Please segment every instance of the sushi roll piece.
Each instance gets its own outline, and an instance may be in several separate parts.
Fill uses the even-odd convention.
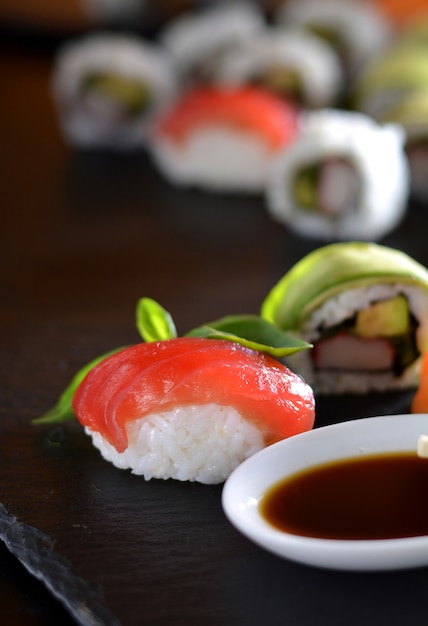
[[[393,119],[395,110],[405,98],[426,88],[428,77],[428,54],[424,44],[409,43],[403,40],[403,42],[398,41],[381,55],[371,62],[365,65],[357,75],[350,89],[349,98],[350,105],[355,109],[361,111],[382,122]]]
[[[428,58],[426,42],[428,38],[428,28],[425,22],[425,37],[420,23],[417,37],[411,37],[410,31],[398,39],[395,45],[361,71],[352,87],[350,101],[352,107],[369,115],[381,123],[393,123],[401,126],[405,136],[404,146],[410,169],[410,191],[413,196],[423,198],[428,191]]]
[[[421,357],[428,347],[428,270],[402,251],[372,243],[362,242],[347,242],[327,245],[311,252],[290,269],[268,294],[262,305],[262,317],[312,343],[313,350],[291,356],[288,364],[313,387],[315,394],[333,394],[377,392],[415,388],[419,380]]]
[[[57,106],[60,124],[65,136],[71,144],[81,147],[106,147],[114,149],[128,149],[144,147],[153,116],[172,98],[176,88],[174,76],[168,59],[160,48],[137,37],[118,34],[99,33],[72,40],[61,47],[55,60],[52,79],[52,92]]]
[[[103,360],[90,371],[75,392],[73,399],[74,412],[104,458],[119,468],[128,469],[148,480],[152,478],[218,483],[224,481],[237,465],[256,452],[274,442],[312,428],[314,421],[314,399],[312,389],[298,376],[272,357],[230,341],[191,337],[181,337],[135,345],[124,349]]]
[[[348,75],[352,76],[355,71],[364,63],[375,56],[392,40],[392,29],[388,19],[369,2],[362,0],[301,0],[288,0],[276,11],[276,22],[309,30],[330,44],[337,52]]]
[[[262,87],[279,96],[294,99],[299,106],[314,108],[330,106],[338,101],[343,82],[343,73],[337,54],[324,42],[308,32],[295,29],[273,28],[254,35],[238,47],[233,47],[224,54],[217,67],[214,80],[220,84],[233,85],[254,85]]]
[[[328,109],[307,113],[301,124],[300,134],[289,147],[278,154],[272,166],[266,189],[266,205],[270,216],[293,232],[304,237],[333,241],[358,239],[365,240],[377,240],[396,227],[405,215],[409,193],[409,179],[408,164],[404,149],[404,134],[398,125],[380,125],[370,118],[360,113]]]
[[[160,117],[152,135],[151,148],[153,158],[158,168],[173,184],[197,187],[214,191],[262,193],[266,183],[272,162],[276,154],[293,140],[298,132],[298,113],[294,105],[257,88],[249,87],[228,88],[198,87],[184,94],[165,114]]]
[[[405,134],[405,153],[409,164],[410,178],[410,194],[413,198],[418,199],[425,200],[428,193],[428,89],[424,88],[407,94],[395,108],[390,110],[388,117],[395,124],[400,124]]]
[[[225,51],[231,48],[239,46],[241,42],[247,40],[266,28],[266,23],[260,8],[256,2],[238,1],[228,2],[217,2],[211,6],[188,12],[171,21],[159,35],[159,41],[169,55],[177,73],[186,86],[204,83],[211,83],[216,66]]]

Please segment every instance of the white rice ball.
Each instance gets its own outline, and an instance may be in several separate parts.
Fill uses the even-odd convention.
[[[214,404],[183,406],[159,413],[153,413],[127,424],[128,448],[121,454],[99,434],[86,427],[86,431],[92,438],[94,444],[100,451],[103,457],[120,469],[131,469],[133,474],[142,475],[147,480],[152,478],[165,479],[170,478],[183,481],[196,481],[207,484],[214,484],[223,482],[239,464],[266,446],[261,431],[243,418],[237,410],[231,407]]]

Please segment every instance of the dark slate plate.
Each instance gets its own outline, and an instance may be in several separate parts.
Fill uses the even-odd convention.
[[[50,408],[73,374],[86,362],[109,349],[139,341],[134,325],[134,307],[139,296],[153,296],[174,315],[180,333],[208,320],[230,313],[256,313],[265,294],[292,264],[322,242],[295,238],[268,218],[262,199],[224,196],[174,188],[165,183],[144,155],[115,155],[68,152],[57,133],[48,95],[49,57],[14,52],[0,61],[5,90],[0,127],[2,132],[1,171],[5,174],[2,189],[7,208],[0,249],[1,274],[0,343],[0,536],[0,596],[5,623],[36,624],[100,623],[128,626],[173,624],[214,626],[257,625],[327,626],[400,625],[424,621],[428,599],[428,570],[365,574],[332,572],[301,566],[273,556],[242,537],[226,520],[221,507],[221,486],[153,480],[148,482],[105,463],[76,422],[52,427],[32,426],[31,420]],[[374,396],[318,398],[316,426],[356,418],[409,411],[412,392]],[[412,204],[403,225],[381,242],[408,252],[422,263],[428,264],[428,219],[424,205]],[[37,106],[31,117],[27,113],[30,99]]]

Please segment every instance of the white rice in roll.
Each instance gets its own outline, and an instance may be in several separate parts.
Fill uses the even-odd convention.
[[[315,343],[337,326],[353,318],[357,312],[377,302],[384,301],[402,294],[407,299],[411,315],[416,319],[415,341],[421,355],[428,347],[428,292],[412,285],[401,283],[381,283],[376,284],[346,289],[322,303],[311,315],[299,330],[299,336],[307,341]],[[318,368],[314,366],[313,355],[308,350],[289,357],[289,365],[302,376],[313,387],[315,394],[331,394],[379,392],[416,388],[419,380],[420,356],[397,376],[391,371],[382,370],[376,366],[376,352],[372,353],[370,361],[366,360],[364,368],[360,367],[359,358],[357,354],[344,350],[341,366],[336,368]]]
[[[277,23],[297,26],[317,33],[331,43],[340,53],[345,67],[351,75],[363,64],[387,46],[392,37],[392,29],[387,19],[369,1],[361,0],[289,0],[281,5],[276,14]]]
[[[342,69],[336,53],[325,43],[310,33],[296,29],[273,28],[256,34],[238,46],[226,51],[216,68],[215,81],[227,85],[257,84],[279,95],[290,96],[306,107],[313,108],[332,106],[338,99],[343,83]]]
[[[266,28],[265,20],[256,2],[237,0],[230,2],[219,2],[210,7],[193,11],[176,18],[167,25],[160,34],[159,41],[169,55],[178,75],[186,82],[199,82],[203,80],[211,80],[212,74],[215,69],[217,61],[228,48],[236,46]]]

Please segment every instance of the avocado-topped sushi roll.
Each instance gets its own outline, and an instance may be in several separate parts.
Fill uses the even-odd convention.
[[[358,242],[334,243],[317,249],[294,265],[273,288],[264,301],[262,307],[262,316],[313,344],[314,348],[310,352],[290,357],[291,367],[302,375],[313,386],[315,393],[324,394],[357,393],[412,388],[418,384],[421,356],[428,347],[428,270],[406,254],[398,250],[372,243]]]
[[[343,73],[337,54],[324,42],[310,33],[295,29],[271,28],[249,38],[239,46],[233,47],[224,54],[217,67],[215,78],[220,84],[239,85],[258,85],[281,97],[292,98],[301,106],[312,108],[331,106],[338,100],[343,82]]]
[[[52,87],[62,129],[70,142],[79,146],[126,149],[144,146],[152,118],[169,100],[175,92],[175,79],[168,59],[158,47],[135,36],[102,33],[79,38],[65,44],[60,48],[55,62],[52,80]]]
[[[393,112],[407,96],[426,89],[428,77],[428,55],[425,45],[410,44],[397,42],[382,54],[362,68],[350,89],[350,103],[354,108],[367,114],[380,121],[387,121],[394,117]]]
[[[411,91],[401,99],[397,106],[391,109],[386,117],[396,124],[400,124],[404,131],[405,137],[405,142],[404,147],[409,166],[410,178],[410,193],[412,197],[424,199],[428,192],[428,89],[424,88],[419,90]]]
[[[278,8],[276,16],[277,22],[300,27],[308,30],[329,43],[338,53],[345,69],[350,75],[370,58],[377,54],[390,42],[392,34],[390,23],[380,11],[369,2],[362,0],[288,0]]]
[[[426,34],[424,38],[422,27],[418,37],[412,38],[409,33],[401,38],[386,52],[364,68],[357,77],[350,93],[350,103],[352,107],[369,115],[381,123],[392,123],[400,125],[404,129],[405,141],[405,151],[409,162],[411,191],[412,195],[424,196],[428,190],[428,80],[428,56],[426,42],[428,38],[428,29],[425,24]]]
[[[159,118],[153,132],[151,145],[152,155],[160,171],[174,184],[198,187],[215,191],[262,193],[275,155],[293,140],[298,132],[298,114],[295,106],[258,88],[250,87],[223,88],[217,87],[198,87],[184,94]]]
[[[169,55],[176,71],[181,80],[187,85],[211,83],[218,63],[226,51],[240,44],[266,28],[266,24],[257,2],[236,1],[215,3],[211,6],[188,12],[171,21],[158,36],[160,42]]]
[[[314,399],[312,389],[298,376],[271,356],[225,340],[182,337],[139,344],[126,348],[104,359],[89,372],[75,392],[72,402],[75,414],[105,458],[117,466],[149,479],[153,478],[198,481],[204,483],[218,483],[224,481],[238,464],[267,445],[312,428],[314,421]]]
[[[403,145],[404,137],[401,128],[395,125],[381,126],[364,114],[328,109],[312,112],[302,117],[299,135],[289,147],[278,154],[274,162],[266,188],[266,205],[271,216],[297,234],[306,237],[332,241],[357,239],[366,240],[377,240],[396,227],[405,214],[409,192],[408,165]]]

